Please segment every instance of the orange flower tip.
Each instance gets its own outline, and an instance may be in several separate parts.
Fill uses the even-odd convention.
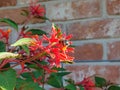
[[[31,41],[31,44],[34,45],[37,43],[35,41]]]
[[[68,48],[65,46],[61,49],[64,51]]]
[[[7,32],[10,33],[11,31],[11,29],[8,29]]]

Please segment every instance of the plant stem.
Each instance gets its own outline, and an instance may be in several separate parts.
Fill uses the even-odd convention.
[[[35,56],[29,58],[20,62],[19,62],[16,60],[18,63],[10,67],[1,69],[0,67],[0,71],[3,70],[1,71],[5,70],[8,70],[9,68],[13,68],[19,65],[25,64],[26,62],[30,62],[36,60],[36,59],[45,55],[45,52],[41,52],[43,53],[40,53]],[[13,61],[14,61],[14,60],[13,59]]]
[[[43,83],[42,88],[45,89],[44,85],[45,87],[45,76],[46,74],[44,68],[43,70]]]

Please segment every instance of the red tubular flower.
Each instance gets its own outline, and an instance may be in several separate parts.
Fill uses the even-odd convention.
[[[43,8],[40,4],[36,4],[36,2],[32,2],[30,5],[29,9],[31,14],[31,15],[39,17],[40,15],[40,17],[43,16],[44,16],[45,12],[44,6]]]
[[[0,28],[0,32],[1,34],[0,39],[5,38],[5,39],[8,44],[9,35],[11,31],[9,28],[7,31],[5,31],[1,29]]]
[[[78,85],[82,86],[81,85],[83,86],[85,90],[95,90],[95,83],[89,78],[84,78],[84,80],[80,82],[77,82],[76,85],[80,86]]]
[[[37,35],[33,35],[32,37],[34,40],[31,45],[30,48],[32,51],[38,50],[38,49],[42,50],[43,46],[42,44],[42,40],[38,38],[40,37]]]

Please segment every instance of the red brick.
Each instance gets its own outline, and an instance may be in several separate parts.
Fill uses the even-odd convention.
[[[71,65],[66,65],[65,68],[69,71],[73,73],[69,75],[68,74],[67,78],[71,78],[75,80],[77,82],[81,81],[81,79],[82,81],[84,77],[89,77],[90,76],[97,75],[101,77],[103,77],[109,81],[109,80],[114,83],[120,83],[120,65],[114,65],[116,64],[111,65],[107,64],[105,66],[105,62],[103,65],[95,64],[92,65],[92,63],[90,64],[83,65],[85,64],[80,65],[79,63]]]
[[[74,54],[75,60],[102,60],[103,54],[103,46],[101,44],[91,43],[89,44],[85,44],[78,46],[75,47],[75,53]]]
[[[36,1],[34,0],[17,0],[17,3],[20,4],[28,4],[32,1]],[[38,2],[42,2],[51,1],[53,0],[38,0]]]
[[[28,4],[32,1],[34,0],[17,0],[17,3],[20,4]]]
[[[60,20],[65,20],[74,19],[85,18],[92,17],[96,17],[100,16],[101,13],[100,8],[100,0],[72,0],[74,1],[59,2],[55,3],[57,2],[54,2],[47,5],[47,15],[50,19],[55,21]]]
[[[113,15],[119,15],[120,13],[120,0],[107,0],[107,10],[108,14]]]
[[[26,20],[26,17],[21,15],[23,9],[28,9],[26,8],[19,8],[15,9],[10,9],[0,10],[0,18],[5,18],[3,17],[9,18],[16,22],[16,23],[21,24]],[[30,22],[33,23],[43,22],[43,20],[38,19],[34,19]]]
[[[16,4],[16,0],[0,0],[0,7],[7,6],[15,6]]]
[[[85,39],[92,39],[96,38],[94,39],[101,38],[106,38],[115,37],[119,37],[120,33],[120,19],[101,19],[103,20],[99,20],[83,21],[79,22],[71,23],[67,25],[67,30],[68,34],[73,34],[73,38],[74,40]]]
[[[108,59],[111,60],[120,60],[120,41],[116,41],[118,42],[112,42],[108,43]]]

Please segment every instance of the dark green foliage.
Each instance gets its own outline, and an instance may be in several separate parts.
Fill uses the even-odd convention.
[[[12,20],[8,18],[1,18],[0,21],[1,22],[7,23],[8,24],[12,27],[16,29],[18,32],[18,25]]]
[[[101,87],[106,85],[107,82],[104,78],[95,76],[95,83],[97,87]]]
[[[16,72],[12,69],[7,70],[9,71],[0,72],[0,88],[3,90],[14,90],[16,83]]]
[[[56,73],[52,73],[48,79],[48,82],[47,83],[52,86],[58,88],[62,88],[63,86],[63,76],[70,74],[70,72],[60,72]]]
[[[4,42],[0,41],[0,52],[5,52],[6,50],[6,46]]]
[[[16,90],[45,90],[43,88],[38,85],[39,84],[32,82],[34,81],[28,80],[24,80],[20,78],[17,79]]]
[[[24,51],[29,55],[30,53],[30,51],[27,45],[23,45],[21,46]]]
[[[40,35],[46,34],[44,35],[48,34],[44,31],[39,29],[31,29],[26,32],[32,32],[33,35],[37,35],[35,34]]]
[[[109,87],[108,90],[120,90],[120,86],[113,85]]]
[[[70,90],[77,90],[76,86],[73,84],[67,84],[69,85],[65,86],[65,89]],[[80,90],[81,90],[81,89],[80,88]]]

